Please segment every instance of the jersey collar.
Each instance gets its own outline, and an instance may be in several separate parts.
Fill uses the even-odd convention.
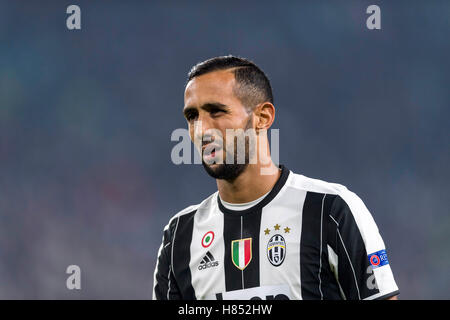
[[[285,184],[289,175],[289,169],[283,165],[278,166],[282,171],[280,176],[272,189],[263,200],[262,200],[255,205],[247,209],[243,210],[234,210],[226,208],[222,203],[220,199],[219,193],[217,193],[217,200],[219,208],[223,213],[227,214],[231,214],[240,216],[262,209],[266,205],[272,201],[280,191]]]

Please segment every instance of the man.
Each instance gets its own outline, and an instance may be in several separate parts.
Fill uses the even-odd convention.
[[[208,174],[216,179],[218,190],[199,204],[186,208],[175,215],[165,228],[154,276],[153,299],[361,299],[394,298],[399,292],[387,259],[385,246],[371,215],[359,197],[341,185],[313,179],[292,172],[283,166],[277,167],[271,159],[266,132],[271,126],[275,116],[271,86],[265,74],[252,61],[232,56],[225,56],[207,60],[194,66],[189,74],[184,96],[184,115],[187,119],[191,138],[202,156],[202,163]],[[236,141],[244,139],[244,150],[238,148]],[[230,139],[229,131],[236,133]]]

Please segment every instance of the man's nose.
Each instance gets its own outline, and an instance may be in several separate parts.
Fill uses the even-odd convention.
[[[194,124],[194,136],[196,139],[203,140],[206,138],[210,137],[211,131],[210,129],[213,129],[211,121],[209,121],[209,119],[206,115],[202,114],[200,114],[197,120]]]

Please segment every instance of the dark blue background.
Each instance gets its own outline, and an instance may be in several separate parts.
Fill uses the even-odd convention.
[[[0,1],[0,298],[78,299],[103,298],[150,298],[155,260],[164,226],[176,212],[191,204],[196,204],[216,190],[215,181],[208,177],[200,165],[173,165],[170,158],[172,130],[187,127],[182,115],[184,85],[187,71],[197,62],[216,55],[233,54],[253,59],[269,76],[273,85],[277,114],[273,128],[280,128],[280,161],[296,173],[343,184],[362,198],[374,216],[386,244],[388,256],[403,298],[449,298],[450,267],[449,162],[450,74],[449,1],[246,1],[166,1]],[[82,272],[82,290],[70,291],[66,287],[66,267],[72,264],[80,265]],[[71,4],[80,5],[82,30],[70,32],[66,27],[66,8]],[[368,30],[366,8],[373,3],[381,7],[381,30]]]

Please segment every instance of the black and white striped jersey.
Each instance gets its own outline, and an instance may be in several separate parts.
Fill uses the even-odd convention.
[[[225,299],[368,299],[385,298],[399,294],[387,257],[384,243],[370,213],[360,198],[342,185],[309,178],[290,171],[281,165],[282,173],[272,190],[256,205],[241,211],[231,210],[223,205],[217,191],[198,205],[188,207],[174,216],[165,228],[154,275],[153,299]]]

